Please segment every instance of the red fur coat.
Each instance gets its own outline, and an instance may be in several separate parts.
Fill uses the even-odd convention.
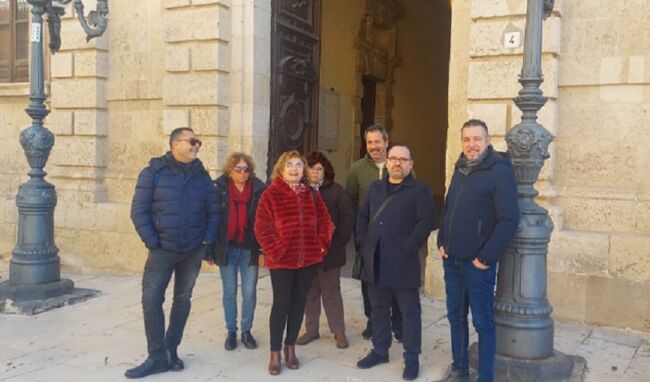
[[[321,263],[330,246],[334,227],[326,206],[319,193],[315,192],[316,202],[311,189],[307,187],[298,193],[294,192],[284,180],[277,177],[262,195],[257,209],[254,228],[256,237],[264,253],[267,267],[271,269],[293,269],[304,268],[314,264]]]

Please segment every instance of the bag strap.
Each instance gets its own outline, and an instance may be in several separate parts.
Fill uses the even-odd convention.
[[[372,217],[370,221],[370,224],[374,223],[374,222],[379,215],[385,208],[394,197],[397,193],[398,192],[394,192],[386,198]]]

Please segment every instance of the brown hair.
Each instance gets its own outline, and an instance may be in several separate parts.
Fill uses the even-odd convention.
[[[245,153],[241,152],[233,152],[227,157],[223,166],[221,170],[224,175],[229,175],[233,168],[242,160],[245,162],[248,167],[250,176],[254,176],[255,165],[253,160],[251,156]]]
[[[324,179],[334,182],[335,172],[331,163],[323,153],[319,151],[313,151],[305,154],[305,158],[309,167],[312,167],[319,163],[323,166],[324,170]]]
[[[292,151],[287,151],[281,154],[277,160],[273,168],[271,175],[271,180],[273,180],[277,177],[281,177],[283,169],[284,169],[286,164],[289,160],[294,158],[298,158],[302,161],[305,166],[307,166],[307,163],[304,157],[296,150],[290,150]]]

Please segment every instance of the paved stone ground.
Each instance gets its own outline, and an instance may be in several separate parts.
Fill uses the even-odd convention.
[[[75,281],[77,287],[99,289],[103,295],[89,301],[33,316],[0,315],[0,381],[121,381],[126,369],[138,364],[146,355],[140,304],[140,276],[66,275]],[[225,332],[220,300],[221,289],[218,273],[201,273],[195,289],[192,311],[179,352],[186,365],[186,370],[179,373],[168,373],[147,377],[148,381],[319,381],[401,381],[402,363],[401,344],[393,344],[390,353],[391,363],[368,370],[358,370],[354,364],[370,350],[370,344],[359,335],[365,323],[358,281],[344,278],[342,285],[345,306],[347,330],[351,346],[344,350],[337,349],[326,327],[324,315],[321,324],[321,339],[296,349],[302,367],[296,371],[284,368],[280,377],[270,377],[266,371],[268,356],[268,318],[271,301],[270,279],[266,275],[260,279],[254,333],[260,345],[257,350],[247,350],[240,345],[233,353],[222,349]],[[650,334],[557,322],[555,346],[560,351],[585,357],[588,363],[587,381],[650,382]],[[423,297],[423,349],[419,382],[441,380],[450,360],[448,325],[443,302]],[[3,265],[0,275],[5,281],[8,271]]]

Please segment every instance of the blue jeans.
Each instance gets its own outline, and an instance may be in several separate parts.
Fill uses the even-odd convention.
[[[242,332],[251,330],[253,322],[256,303],[256,291],[258,276],[258,267],[255,265],[250,265],[251,255],[251,250],[229,246],[227,254],[228,260],[228,264],[220,267],[220,273],[222,281],[223,291],[222,302],[224,310],[226,329],[229,332],[237,332],[237,295],[238,273],[241,275],[241,291],[242,295],[241,314],[241,328]]]
[[[183,333],[191,308],[191,294],[200,270],[204,249],[200,248],[190,253],[179,253],[156,249],[150,250],[145,265],[142,282],[142,303],[149,358],[162,361],[167,359],[166,350],[171,348],[175,349],[180,344]],[[165,335],[165,320],[163,308],[165,297],[165,292],[173,273],[175,278],[173,296],[168,328]]]
[[[494,293],[496,274],[496,266],[494,265],[485,270],[480,270],[473,265],[471,260],[451,259],[443,260],[447,310],[450,325],[453,365],[453,369],[461,372],[468,371],[468,309],[471,308],[474,328],[478,334],[479,362],[478,372],[479,376],[478,382],[493,382],[496,347],[496,339],[493,312]]]

